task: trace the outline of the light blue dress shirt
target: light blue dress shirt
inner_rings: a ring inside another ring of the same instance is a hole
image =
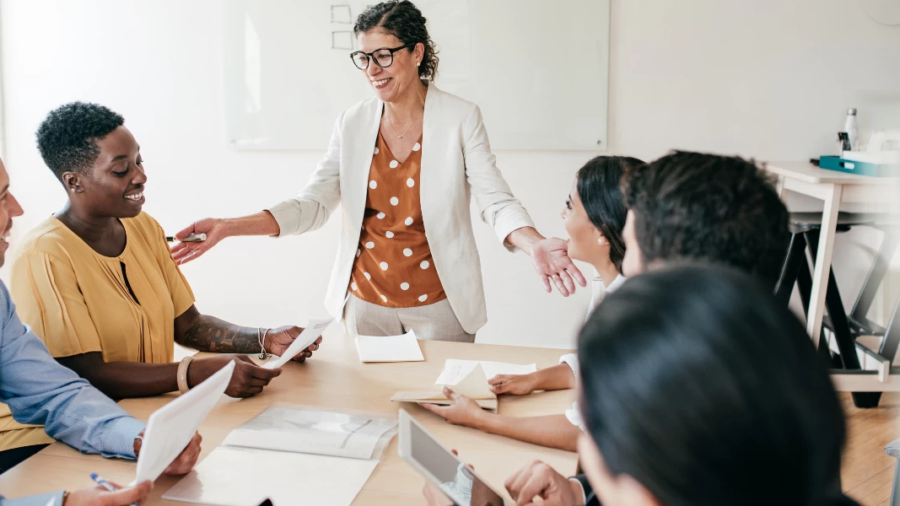
[[[145,423],[134,419],[114,402],[71,370],[57,363],[43,343],[18,317],[6,286],[0,281],[0,370],[0,401],[8,405],[15,420],[21,423],[43,425],[48,435],[67,444],[84,453],[99,453],[107,457],[135,458],[133,447],[135,437],[145,428]]]

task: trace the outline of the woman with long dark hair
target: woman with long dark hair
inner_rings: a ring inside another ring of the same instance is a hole
[[[601,302],[607,293],[612,293],[625,282],[622,270],[625,246],[622,234],[627,212],[620,189],[623,172],[644,163],[634,158],[614,156],[599,156],[590,160],[577,172],[561,215],[568,235],[567,250],[570,258],[590,264],[597,274],[592,281],[592,298],[588,314]],[[449,406],[422,404],[425,408],[443,417],[451,423],[477,428],[481,430],[544,446],[574,451],[582,425],[576,404],[564,414],[535,417],[513,417],[485,412],[472,400],[448,389],[446,393],[454,402]],[[575,354],[562,355],[559,365],[523,375],[498,375],[488,380],[495,394],[509,394],[524,395],[536,390],[552,390],[574,388],[579,363]]]

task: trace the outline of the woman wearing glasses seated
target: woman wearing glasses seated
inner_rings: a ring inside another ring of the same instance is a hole
[[[177,262],[184,263],[198,257],[227,237],[249,235],[280,236],[305,233],[323,226],[338,205],[342,203],[342,233],[326,301],[330,313],[337,314],[349,290],[350,296],[343,314],[348,333],[370,335],[397,335],[413,329],[418,338],[470,342],[487,320],[479,259],[471,225],[469,194],[473,195],[484,219],[507,248],[528,252],[548,292],[554,283],[564,296],[574,292],[576,283],[586,286],[584,278],[568,256],[565,240],[542,237],[498,170],[478,106],[439,90],[432,82],[437,73],[438,59],[422,13],[409,1],[388,1],[371,7],[359,16],[354,28],[360,50],[349,55],[376,95],[348,109],[337,118],[327,153],[301,194],[260,213],[235,219],[204,219],[179,232],[180,239],[192,233],[207,233],[206,242],[180,244],[172,250]]]

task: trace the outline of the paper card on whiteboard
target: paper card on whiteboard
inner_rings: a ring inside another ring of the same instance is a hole
[[[229,383],[236,364],[232,361],[197,386],[167,404],[152,414],[148,421],[137,463],[137,475],[134,484],[157,479],[169,465],[187,446],[205,418],[220,399]]]
[[[315,342],[329,325],[336,319],[332,317],[327,319],[314,319],[310,320],[307,326],[282,355],[276,360],[268,362],[261,367],[268,369],[273,369],[281,367]]]

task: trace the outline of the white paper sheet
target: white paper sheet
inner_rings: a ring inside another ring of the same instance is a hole
[[[536,364],[532,364],[524,365],[500,362],[447,359],[445,363],[445,367],[441,374],[435,382],[435,384],[444,385],[451,385],[456,384],[475,369],[476,365],[480,364],[487,379],[490,379],[499,374],[525,374],[536,372],[537,368]]]
[[[366,363],[405,362],[424,361],[424,357],[413,330],[403,335],[393,336],[357,336],[355,340],[357,349],[361,362]]]
[[[398,422],[396,418],[371,417],[308,409],[301,409],[284,406],[271,406],[256,417],[231,432],[222,443],[223,446],[246,447],[258,449],[305,453],[333,456],[355,459],[377,459],[381,455],[373,457],[373,453],[381,438],[386,432],[397,428]]]
[[[233,361],[192,389],[178,397],[153,413],[149,418],[137,463],[137,476],[133,484],[149,480],[154,481],[185,448],[205,418],[219,400],[229,384],[235,366]]]
[[[311,319],[307,326],[288,348],[283,355],[276,360],[268,362],[262,366],[267,369],[273,369],[281,367],[311,345],[315,340],[319,338],[326,328],[336,319],[333,317],[326,319]]]
[[[268,497],[275,505],[288,505],[292,504],[342,506],[351,504],[378,464],[378,460],[361,460],[286,452],[277,452],[239,448],[218,447],[211,453],[189,474],[162,496],[166,500],[225,506],[243,506],[259,504]]]

